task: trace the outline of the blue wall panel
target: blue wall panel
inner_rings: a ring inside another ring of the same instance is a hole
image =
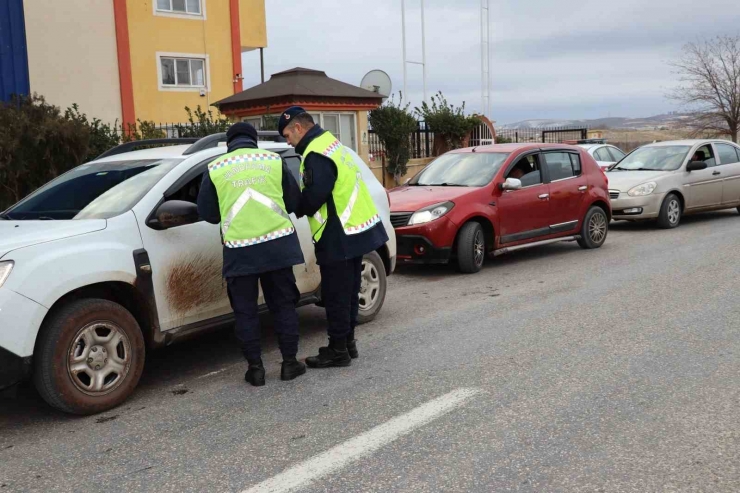
[[[23,5],[23,0],[0,0],[0,101],[7,101],[11,94],[28,94],[30,90],[26,38]]]

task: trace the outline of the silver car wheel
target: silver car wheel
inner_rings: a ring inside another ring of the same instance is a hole
[[[680,204],[677,199],[673,199],[668,203],[667,213],[668,219],[671,224],[675,224],[679,222],[680,216]]]
[[[378,301],[380,292],[380,276],[377,269],[373,263],[363,259],[361,275],[361,284],[359,296],[359,309],[365,311],[372,310]]]
[[[479,266],[483,264],[484,256],[485,244],[482,233],[479,229],[476,233],[473,244],[474,254],[474,259],[475,265]]]
[[[593,242],[597,244],[602,242],[606,236],[607,232],[607,223],[605,215],[603,213],[597,212],[591,216],[589,223],[589,234],[590,238]]]
[[[93,396],[100,396],[112,392],[124,382],[131,368],[132,358],[132,351],[130,341],[123,329],[114,323],[101,321],[89,324],[79,330],[69,351],[67,368],[69,377],[77,388],[83,393]]]

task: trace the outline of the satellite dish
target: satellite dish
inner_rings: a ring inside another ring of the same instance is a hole
[[[364,89],[378,93],[383,96],[383,100],[387,99],[391,93],[392,89],[392,85],[391,80],[387,73],[381,70],[372,70],[363,77],[360,86]]]

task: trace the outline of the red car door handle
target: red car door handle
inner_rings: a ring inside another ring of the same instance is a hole
[[[539,194],[539,199],[544,200],[550,199],[549,198],[549,194],[541,194],[540,196]]]

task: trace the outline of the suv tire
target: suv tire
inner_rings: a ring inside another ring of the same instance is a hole
[[[387,290],[387,281],[385,265],[377,252],[371,252],[363,257],[362,272],[362,281],[360,293],[360,307],[357,320],[358,324],[363,324],[372,321],[380,311],[384,303]]]
[[[457,246],[456,250],[459,270],[463,273],[476,273],[481,270],[484,260],[486,252],[485,237],[482,226],[477,222],[469,222],[462,226],[458,235]]]
[[[662,229],[671,229],[676,227],[679,225],[682,215],[681,201],[676,194],[670,193],[665,198],[661,206],[657,222],[657,226]]]
[[[593,249],[601,247],[605,242],[608,232],[609,221],[607,215],[602,208],[596,206],[592,206],[585,215],[580,232],[580,237],[577,241],[580,247],[584,249]]]
[[[57,311],[44,325],[38,341],[34,364],[34,377],[35,385],[43,399],[52,406],[67,413],[85,415],[102,412],[121,404],[135,389],[143,371],[145,356],[145,344],[142,332],[136,320],[123,306],[107,300],[97,299],[83,299],[69,303]]]

